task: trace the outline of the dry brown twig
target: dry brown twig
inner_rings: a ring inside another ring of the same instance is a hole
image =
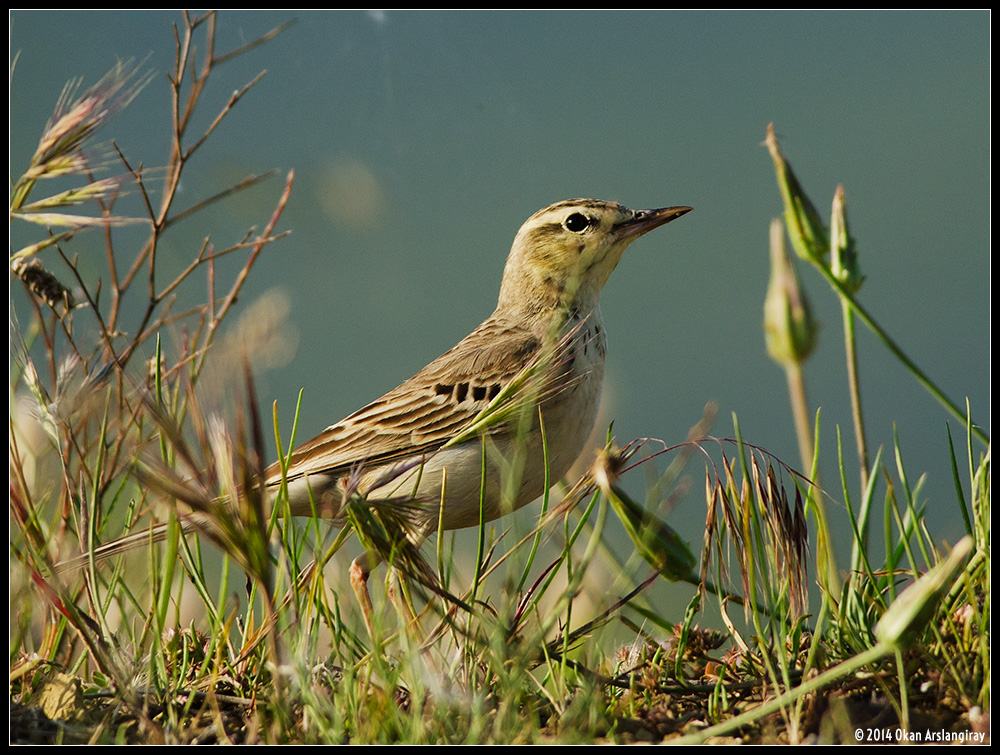
[[[51,572],[58,553],[95,541],[108,524],[109,512],[132,499],[126,519],[145,508],[148,494],[134,477],[134,459],[160,435],[162,426],[148,410],[153,403],[182,427],[207,354],[265,248],[288,233],[277,229],[290,195],[294,176],[290,171],[273,211],[260,233],[253,229],[218,251],[207,236],[195,256],[164,284],[157,252],[164,236],[183,221],[189,223],[209,207],[265,180],[270,174],[250,176],[187,207],[177,208],[179,182],[214,132],[262,78],[263,71],[226,101],[204,131],[191,134],[194,113],[206,105],[206,85],[220,65],[274,38],[284,25],[227,54],[215,53],[216,12],[198,16],[185,13],[181,27],[175,27],[176,57],[169,78],[173,113],[169,123],[171,146],[166,165],[153,171],[129,159],[114,145],[123,173],[109,178],[92,175],[102,166],[89,155],[93,137],[122,108],[129,104],[151,77],[129,64],[118,64],[105,78],[78,97],[76,84],[65,88],[27,169],[12,187],[10,218],[53,228],[44,239],[11,252],[11,269],[25,285],[27,306],[15,304],[11,324],[16,356],[11,388],[28,410],[12,411],[10,427],[12,512],[19,531],[13,534],[11,551],[29,571],[43,594],[83,637],[97,665],[113,679],[121,674],[107,662],[87,617],[64,608],[77,603]],[[68,244],[79,232],[102,228],[106,269],[100,278],[68,251]],[[208,294],[203,302],[180,313],[172,311],[178,293],[196,284],[204,271]],[[216,259],[235,254],[247,255],[225,290],[217,294]],[[116,213],[115,206],[125,193],[137,194],[146,217],[128,219]],[[80,186],[38,199],[47,178],[80,180]],[[142,243],[125,242],[115,229],[144,222],[150,231]],[[187,334],[172,351],[159,335],[168,325]],[[152,351],[151,380],[135,371],[134,358]],[[25,440],[32,433],[27,421],[44,429],[46,448]],[[100,599],[88,581],[87,591],[94,616],[101,614]],[[204,50],[197,72],[194,61],[197,49]],[[154,176],[158,182],[155,201],[149,185]],[[169,460],[171,449],[160,447]]]

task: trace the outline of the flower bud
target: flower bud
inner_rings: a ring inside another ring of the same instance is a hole
[[[906,589],[893,601],[875,627],[875,635],[879,641],[898,647],[904,646],[921,632],[934,615],[941,600],[951,588],[958,574],[965,566],[973,549],[972,538],[967,535],[960,540],[946,559],[938,563]]]
[[[833,201],[831,219],[830,237],[831,259],[831,271],[836,278],[841,281],[850,293],[854,294],[859,290],[863,282],[864,278],[860,271],[855,243],[849,231],[843,185],[838,185]]]
[[[815,345],[818,326],[812,317],[809,306],[784,242],[784,231],[780,220],[774,219],[771,224],[770,239],[771,274],[764,305],[764,327],[766,347],[771,358],[784,367],[801,363],[809,357]]]
[[[765,143],[774,161],[777,179],[785,208],[785,220],[793,247],[800,258],[819,263],[828,253],[828,234],[818,213],[801,186],[791,167],[780,151],[772,123],[768,127]]]

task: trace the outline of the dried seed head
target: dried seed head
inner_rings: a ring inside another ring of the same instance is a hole
[[[73,99],[79,87],[79,80],[69,82],[63,91],[36,150],[29,173],[36,177],[64,174],[68,172],[78,172],[87,165],[79,158],[78,151],[83,144],[116,113],[123,109],[150,79],[149,73],[136,78],[137,69],[129,62],[120,62],[99,81],[78,98]]]
[[[74,300],[71,293],[52,273],[48,271],[36,256],[18,257],[11,262],[11,269],[14,273],[25,285],[32,294],[44,302],[61,316],[74,307]],[[59,312],[60,306],[63,311]]]

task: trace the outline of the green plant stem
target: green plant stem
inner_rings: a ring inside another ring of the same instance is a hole
[[[835,681],[877,661],[884,656],[893,654],[894,646],[888,643],[879,643],[873,647],[843,662],[812,678],[795,688],[735,717],[705,729],[697,733],[669,741],[675,745],[700,744],[712,737],[722,735],[771,715],[811,693],[821,689]]]
[[[848,303],[842,299],[842,314],[844,330],[846,362],[854,426],[860,470],[861,489],[866,490],[868,482],[868,456],[863,414],[861,406],[860,386],[858,376],[854,318]]]
[[[840,295],[843,301],[850,309],[882,342],[886,347],[943,406],[964,424],[967,415],[939,389],[899,347],[849,291],[845,285],[834,275],[827,265],[817,263],[815,266]],[[972,432],[984,443],[989,444],[989,437],[976,423],[970,423]]]
[[[801,364],[794,362],[790,362],[785,366],[786,375],[802,466],[803,471],[810,469],[814,455],[814,445],[804,379]]]

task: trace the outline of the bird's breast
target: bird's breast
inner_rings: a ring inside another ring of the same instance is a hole
[[[567,360],[567,378],[561,391],[541,408],[549,445],[550,477],[557,479],[563,475],[581,454],[594,426],[600,402],[607,344],[604,328],[598,310],[587,316],[576,315],[567,326],[571,335]]]

